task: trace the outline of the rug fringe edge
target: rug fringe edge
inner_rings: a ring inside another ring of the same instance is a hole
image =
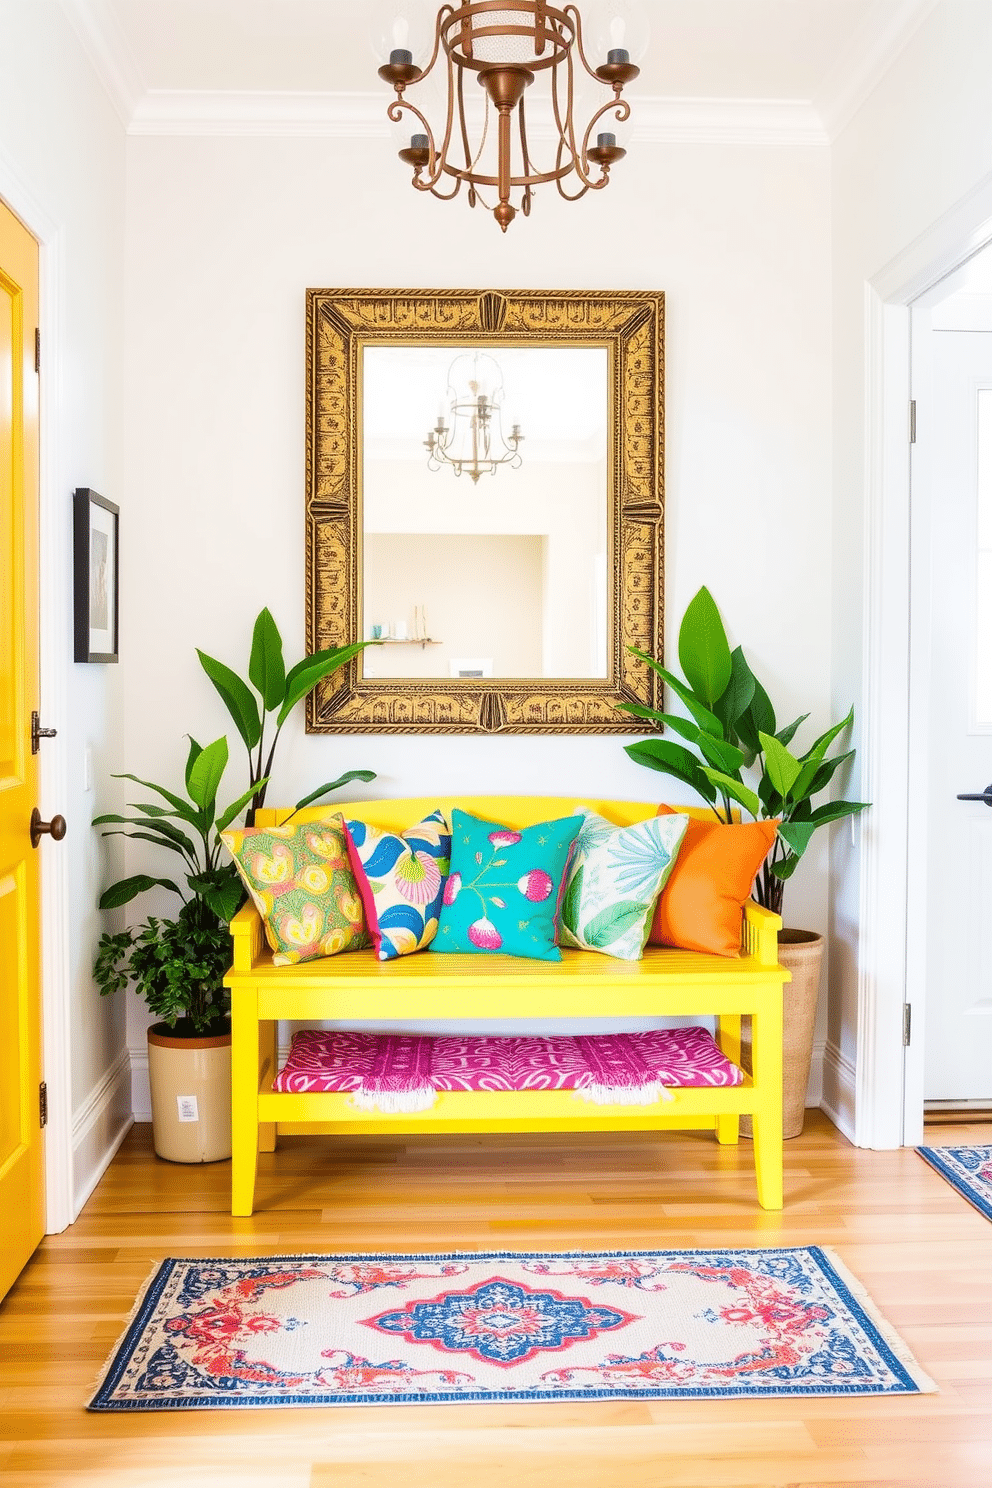
[[[922,1367],[902,1337],[884,1316],[865,1286],[851,1271],[833,1248],[822,1246],[819,1249],[882,1337],[886,1345],[906,1370],[920,1393],[940,1393],[940,1386]]]
[[[137,1291],[135,1300],[126,1318],[119,1335],[113,1345],[91,1388],[85,1409],[89,1410],[94,1409],[94,1402],[105,1384],[106,1379],[123,1346],[144,1302],[149,1289],[167,1260],[176,1259],[172,1257],[164,1257],[153,1264]]]

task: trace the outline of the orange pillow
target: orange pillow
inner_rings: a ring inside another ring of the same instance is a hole
[[[778,823],[770,820],[732,825],[690,818],[678,856],[657,905],[648,943],[729,956],[740,954],[743,905],[750,896],[754,880],[775,840]],[[660,805],[657,814],[670,814],[678,808]]]

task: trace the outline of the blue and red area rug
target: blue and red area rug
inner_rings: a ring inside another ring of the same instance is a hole
[[[305,1255],[242,1259],[167,1259],[148,1283],[89,1409],[107,1411],[373,1403],[505,1402],[722,1397],[902,1395],[936,1389],[836,1258],[818,1246],[779,1249],[538,1254],[374,1255]]]
[[[923,1147],[916,1148],[919,1154],[988,1219],[992,1220],[992,1144],[979,1146]]]

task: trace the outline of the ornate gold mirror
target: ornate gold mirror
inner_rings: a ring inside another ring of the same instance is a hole
[[[656,673],[629,653],[631,645],[660,658],[663,629],[663,295],[652,293],[309,290],[307,332],[307,646],[312,651],[369,637],[382,641],[316,689],[308,701],[309,732],[634,732],[644,728],[614,706],[620,700],[656,707]]]

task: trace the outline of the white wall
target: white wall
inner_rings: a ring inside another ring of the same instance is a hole
[[[125,1001],[101,1001],[93,985],[90,966],[103,923],[95,904],[108,873],[104,846],[88,824],[97,810],[107,809],[109,771],[119,758],[115,735],[126,690],[127,657],[136,654],[125,624],[122,667],[71,664],[71,500],[74,487],[89,486],[121,505],[123,562],[140,561],[122,482],[120,399],[123,356],[124,130],[54,0],[0,0],[0,190],[43,242],[43,523],[42,581],[43,608],[61,628],[43,639],[45,721],[60,732],[43,759],[43,815],[61,811],[69,825],[63,845],[46,844],[43,852],[65,855],[57,865],[45,864],[59,872],[68,908],[64,935],[53,936],[46,922],[47,997],[54,972],[72,1040],[64,1067],[59,1068],[57,1043],[49,1036],[45,1065],[55,1128],[68,1101],[74,1161],[69,1183],[73,1210],[82,1202],[123,1132],[130,1101],[123,1050]],[[84,788],[86,749],[91,750],[96,790]]]
[[[226,729],[226,716],[196,662],[195,645],[244,668],[254,614],[267,602],[283,628],[290,660],[303,653],[304,292],[307,287],[448,286],[665,289],[667,296],[667,643],[670,656],[685,603],[704,581],[718,600],[733,640],[743,643],[787,719],[811,709],[810,728],[826,726],[830,704],[830,230],[827,150],[811,146],[637,146],[608,190],[569,206],[539,191],[532,216],[502,235],[490,217],[415,194],[384,139],[134,137],[128,140],[127,316],[127,479],[130,551],[124,577],[124,627],[141,665],[127,671],[125,723],[117,765],[154,778],[179,774],[188,729],[203,741]],[[677,789],[627,760],[620,739],[599,737],[306,737],[300,716],[285,730],[274,795],[289,799],[347,767],[369,766],[380,774],[368,793],[393,795],[488,790],[663,799]],[[826,849],[815,846],[788,894],[789,920],[823,930],[827,916]],[[139,1057],[143,1020],[136,1008],[129,1039]],[[231,786],[241,780],[238,744]]]
[[[863,743],[873,723],[864,658],[866,500],[869,484],[866,400],[868,391],[866,285],[990,175],[992,164],[992,111],[988,106],[988,80],[992,66],[992,7],[980,0],[943,0],[915,35],[832,149],[834,355],[833,634],[833,710],[838,716],[854,700],[858,713],[854,743]],[[829,1038],[825,1074],[826,1104],[847,1131],[854,1131],[855,1070],[859,1055],[859,972],[864,952],[864,927],[860,925],[861,856],[849,833],[837,829],[833,842],[832,959]],[[861,750],[858,774],[849,781],[851,793],[872,790],[877,805],[891,780],[902,778],[897,759],[872,782],[864,781],[865,751]],[[893,1130],[899,1132],[899,1084],[892,1093]],[[901,1020],[889,1019],[888,1040],[900,1039]],[[909,384],[892,390],[893,396],[909,398]],[[863,824],[866,834],[876,830],[870,813]],[[898,1003],[901,989],[890,989]]]

